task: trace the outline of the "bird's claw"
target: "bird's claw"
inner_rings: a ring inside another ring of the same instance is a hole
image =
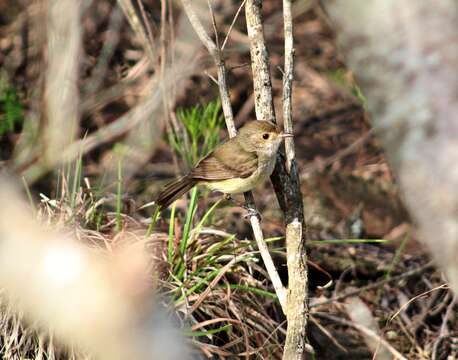
[[[242,207],[246,210],[246,212],[243,216],[245,220],[249,219],[254,216],[258,218],[259,221],[261,221],[261,215],[259,211],[253,208],[245,206]]]
[[[224,196],[225,200],[229,201],[244,209],[247,212],[242,217],[246,220],[252,217],[252,216],[256,216],[261,222],[261,215],[257,209],[253,208],[245,205],[241,203],[236,201],[230,194],[224,194]]]

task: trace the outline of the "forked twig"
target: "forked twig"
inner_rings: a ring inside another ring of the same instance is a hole
[[[287,139],[286,145],[286,165],[278,156],[275,170],[271,178],[280,206],[285,214],[286,224],[287,261],[289,280],[286,316],[288,320],[288,328],[283,359],[302,359],[306,350],[307,303],[308,299],[307,290],[307,269],[305,243],[303,236],[304,220],[302,198],[295,160],[294,143],[292,139]],[[250,42],[250,51],[253,76],[256,115],[258,119],[268,120],[276,122],[271,81],[269,56],[264,36],[262,13],[262,2],[254,0],[247,0],[245,8],[248,34]],[[285,40],[285,63],[283,87],[283,112],[285,131],[292,134],[292,103],[293,59],[294,54],[291,0],[283,0],[283,9]]]
[[[223,111],[226,123],[230,138],[236,136],[236,131],[233,119],[233,114],[226,79],[226,70],[221,50],[209,36],[194,10],[190,0],[182,0],[183,7],[187,16],[198,36],[213,58],[217,68],[219,89],[221,98]],[[269,252],[267,245],[264,239],[259,219],[256,215],[251,215],[250,221],[255,239],[267,270],[283,310],[285,313],[286,305],[286,291],[282,283]],[[245,194],[246,203],[250,207],[254,207],[253,198],[251,192]]]
[[[224,49],[229,38],[231,32],[239,15],[241,11],[244,7],[246,2],[246,0],[243,0],[238,9],[228,30],[228,31],[221,47],[221,51],[224,51]]]

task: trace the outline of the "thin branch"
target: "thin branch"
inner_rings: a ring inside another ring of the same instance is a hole
[[[271,177],[278,200],[286,219],[286,237],[289,281],[287,307],[288,328],[284,354],[284,359],[303,359],[306,348],[305,344],[307,320],[307,269],[305,243],[303,239],[304,220],[302,198],[294,155],[294,143],[290,140],[287,145],[287,155],[288,169],[279,155],[277,159],[276,167]],[[253,77],[256,117],[260,119],[276,122],[271,81],[269,57],[263,31],[262,2],[255,0],[247,0],[245,8],[248,34],[250,41],[250,51]],[[291,1],[284,0],[285,44],[285,69],[283,103],[286,131],[292,134],[291,98],[293,74],[293,42]]]
[[[213,58],[217,67],[219,89],[221,98],[223,111],[228,131],[230,137],[234,137],[236,134],[236,130],[233,119],[233,114],[229,94],[226,83],[226,72],[220,49],[216,45],[209,36],[194,10],[190,0],[181,0],[186,14],[191,24],[199,38]]]
[[[261,2],[256,0],[248,0],[245,7],[247,27],[248,34],[250,41],[250,54],[252,67],[255,98],[255,111],[258,120],[267,120],[276,122],[273,100],[271,79],[269,67],[269,56],[264,37],[261,10]]]
[[[288,286],[287,309],[287,318],[288,322],[283,359],[293,360],[295,359],[299,360],[303,359],[306,350],[305,346],[308,309],[307,302],[307,269],[306,260],[303,256],[302,229],[302,223],[298,220],[288,224],[286,230],[287,258],[288,277],[289,281]]]
[[[305,349],[304,345],[306,337],[308,306],[308,279],[307,264],[305,244],[302,240],[302,225],[303,219],[295,219],[287,225],[286,232],[287,262],[289,283],[288,288],[288,309],[287,313],[288,323],[283,359],[302,359],[304,355]],[[292,7],[291,0],[283,0],[284,37],[285,43],[285,68],[283,74],[283,111],[284,129],[286,133],[293,133],[292,114],[292,89],[294,62]],[[295,162],[295,151],[293,138],[285,138],[286,171],[291,177],[291,171]],[[299,192],[300,198],[295,199],[301,203],[295,205],[301,207],[302,201],[302,197]]]
[[[216,23],[216,19],[214,13],[210,0],[207,0],[207,2],[211,16],[213,29],[214,30],[216,47],[218,49],[220,49],[219,41],[219,37]]]
[[[284,31],[285,49],[285,66],[283,74],[283,113],[284,129],[286,133],[293,133],[292,116],[292,85],[293,81],[294,59],[293,26],[292,19],[291,0],[283,0]],[[291,171],[291,165],[295,158],[295,154],[294,139],[290,137],[285,139],[286,170],[289,174]]]
[[[142,23],[142,21],[138,15],[136,10],[131,0],[118,0],[119,4],[130,24],[135,33],[139,35],[143,46],[150,61],[151,66],[156,65],[157,61],[156,50],[154,47],[153,39],[150,31],[146,28],[146,24]]]
[[[256,114],[258,119],[269,120],[276,122],[272,92],[271,80],[269,68],[269,57],[263,33],[261,2],[256,0],[247,0],[246,7],[247,28],[250,41],[250,49],[254,86],[255,106]],[[287,169],[280,154],[277,158],[277,163],[271,178],[274,189],[281,208],[285,215],[286,223],[290,223],[295,219],[299,219],[303,222],[304,216],[300,184],[296,165],[294,160],[291,161],[291,169],[288,174]],[[303,231],[306,225],[303,223]]]
[[[233,114],[226,79],[226,69],[221,51],[209,36],[194,10],[190,0],[182,0],[183,7],[187,16],[198,36],[213,58],[217,67],[219,89],[221,98],[223,111],[228,131],[230,137],[236,136],[236,130],[233,119]],[[254,236],[266,268],[284,312],[286,308],[286,291],[282,283],[279,275],[276,269],[270,254],[266,243],[264,239],[259,219],[256,215],[251,215],[250,220]],[[245,193],[245,198],[247,206],[254,209],[254,203],[252,193]]]
[[[246,0],[243,0],[238,9],[235,15],[227,33],[223,43],[221,47],[221,51],[224,51],[225,47],[236,21],[241,11],[244,7],[246,2]]]

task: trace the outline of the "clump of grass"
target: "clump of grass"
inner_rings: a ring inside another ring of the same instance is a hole
[[[169,277],[163,281],[173,305],[183,313],[182,319],[186,326],[185,334],[191,337],[194,344],[207,352],[223,356],[239,356],[243,353],[254,354],[262,349],[267,354],[281,353],[283,329],[267,310],[275,309],[277,300],[275,293],[268,288],[268,283],[263,268],[258,265],[259,254],[250,240],[237,239],[236,235],[209,226],[210,220],[219,205],[219,201],[199,215],[194,209],[195,197],[192,197],[183,221],[178,218],[174,207],[172,207],[169,222],[167,254]]]
[[[19,99],[19,98],[15,89],[4,77],[0,77],[0,137],[9,132],[13,131],[16,125],[22,123],[23,119],[23,106]]]
[[[188,166],[192,166],[201,158],[213,150],[215,146],[219,143],[219,132],[223,123],[223,116],[221,112],[221,102],[217,100],[204,105],[198,105],[188,109],[178,109],[177,114],[183,126],[182,131],[172,130],[168,135],[168,142],[179,157],[183,158]]]

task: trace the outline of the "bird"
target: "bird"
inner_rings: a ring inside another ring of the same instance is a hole
[[[211,190],[223,192],[229,199],[231,195],[250,191],[258,184],[266,180],[272,173],[275,166],[277,152],[283,139],[294,135],[282,131],[280,127],[269,121],[263,120],[251,120],[243,125],[236,135],[217,147],[202,159],[184,176],[166,185],[157,196],[155,203],[162,209],[166,208],[176,200],[197,185],[203,185]]]

